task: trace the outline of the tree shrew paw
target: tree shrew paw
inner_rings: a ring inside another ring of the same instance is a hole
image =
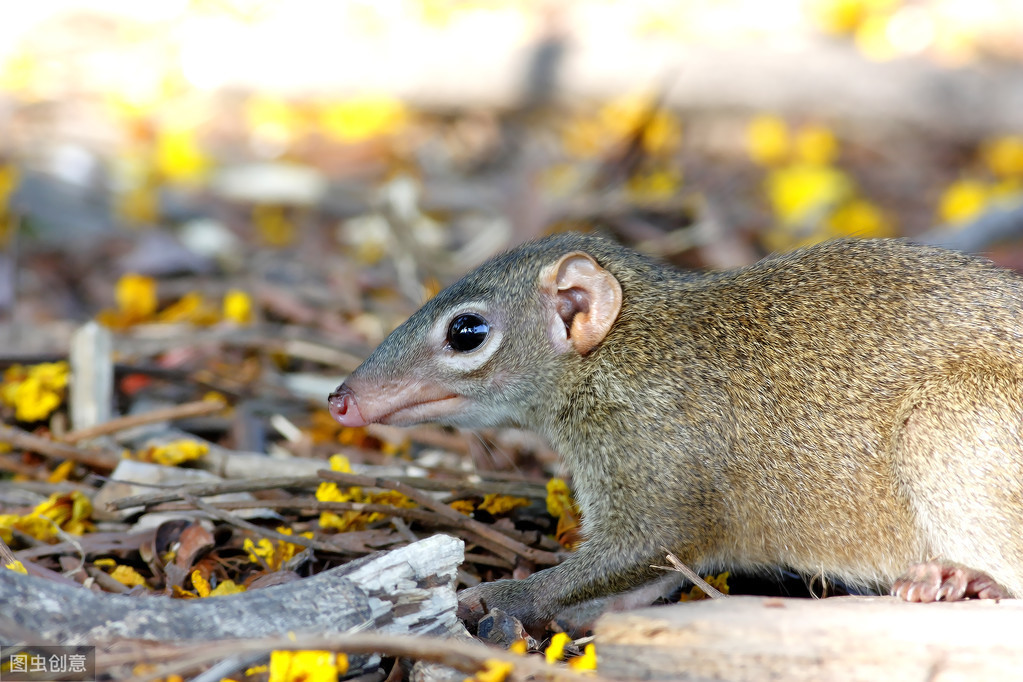
[[[947,562],[931,561],[913,565],[893,583],[891,594],[909,602],[927,603],[937,601],[957,601],[967,599],[999,599],[1012,597],[1009,591],[984,572]]]

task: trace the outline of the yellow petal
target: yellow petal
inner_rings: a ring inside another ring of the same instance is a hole
[[[857,198],[842,205],[832,213],[828,220],[833,236],[854,236],[863,238],[886,237],[894,237],[896,234],[891,222],[879,208],[865,199]]]
[[[114,568],[110,575],[116,580],[129,587],[142,586],[146,584],[144,577],[136,571],[133,567],[124,565],[119,565]]]
[[[322,109],[320,120],[321,125],[328,135],[341,142],[348,143],[357,142],[401,132],[410,120],[409,112],[401,101],[388,96],[376,95],[365,95],[342,101],[329,104]]]
[[[63,398],[63,392],[54,390],[46,386],[38,377],[30,376],[20,383],[14,391],[15,416],[19,421],[28,422],[40,421],[47,418],[61,405]]]
[[[252,303],[250,297],[245,292],[238,290],[230,290],[225,295],[223,303],[223,314],[224,318],[237,324],[249,324],[252,320]]]
[[[21,517],[13,514],[0,514],[0,540],[9,544],[13,542],[13,531]]]
[[[524,506],[528,506],[529,502],[526,498],[495,494],[487,494],[478,508],[493,515],[505,514],[516,508]]]
[[[200,597],[206,597],[210,596],[211,590],[209,582],[206,580],[198,570],[194,570],[191,574],[191,579],[193,586]]]
[[[187,439],[183,439],[166,443],[149,449],[146,454],[146,460],[165,466],[174,466],[201,458],[209,452],[209,446],[198,441]]]
[[[583,655],[570,659],[568,662],[569,667],[574,670],[597,670],[597,659],[594,643],[590,643],[585,646]]]
[[[141,321],[150,317],[157,310],[157,284],[153,278],[135,274],[126,274],[119,279],[115,289],[115,298],[119,311],[135,320]]]
[[[217,587],[210,592],[209,596],[215,597],[220,596],[242,593],[246,591],[245,585],[239,585],[230,580],[225,580],[217,585]]]
[[[243,548],[249,556],[250,560],[254,563],[260,563],[260,559],[267,560],[274,555],[274,547],[270,540],[266,538],[260,538],[258,543],[253,543],[252,539],[246,538],[243,543]]]
[[[571,638],[564,632],[555,634],[552,638],[550,644],[545,650],[545,658],[548,663],[553,663],[561,660],[564,656],[564,650],[566,645],[571,642]]]
[[[467,516],[471,516],[471,515],[475,509],[474,503],[470,500],[455,500],[448,505],[460,513]]]
[[[567,484],[563,479],[557,478],[552,478],[546,483],[547,496],[546,501],[548,513],[555,518],[559,518],[564,514],[566,510],[575,505],[570,491]]]
[[[950,223],[962,223],[967,222],[981,213],[990,200],[990,189],[985,183],[967,178],[958,180],[952,183],[941,196],[938,211],[939,217],[942,221]]]
[[[59,464],[47,478],[47,482],[52,483],[57,483],[66,481],[68,477],[73,471],[76,463],[72,460],[66,460]]]
[[[338,453],[330,456],[329,463],[331,470],[346,473],[353,473],[350,462],[346,456]]]
[[[1015,135],[1007,135],[991,140],[984,145],[982,152],[985,163],[994,174],[1001,177],[1023,176],[1023,136]]]
[[[769,202],[775,214],[782,223],[791,224],[799,223],[812,218],[817,212],[821,212],[851,195],[853,185],[847,175],[838,169],[828,166],[801,163],[791,165],[771,171],[765,180],[765,187]]]
[[[514,669],[514,664],[496,659],[488,659],[484,661],[484,666],[483,670],[478,671],[474,677],[465,679],[468,681],[481,682],[504,682]]]
[[[348,665],[346,656],[328,651],[273,651],[270,656],[269,673],[269,682],[336,682],[338,675],[347,672]]]
[[[189,128],[173,128],[159,131],[156,141],[155,166],[161,177],[170,182],[194,185],[203,181],[212,166],[212,162],[203,151],[194,130]]]

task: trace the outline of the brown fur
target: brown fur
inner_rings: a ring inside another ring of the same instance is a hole
[[[446,290],[397,330],[347,381],[357,395],[396,378],[433,382],[469,398],[472,408],[443,421],[470,426],[512,424],[534,429],[548,438],[571,472],[588,539],[565,563],[520,581],[499,581],[462,593],[465,611],[478,614],[482,602],[509,610],[528,623],[544,622],[565,605],[626,589],[653,578],[665,546],[694,569],[783,567],[865,586],[887,588],[912,564],[934,556],[986,571],[1015,595],[1023,594],[1023,328],[1023,278],[974,257],[894,240],[839,240],[721,273],[685,273],[653,262],[602,238],[563,234],[521,247],[486,264]],[[572,250],[584,252],[617,278],[622,290],[621,311],[603,341],[587,354],[553,351],[545,333],[552,305],[538,283],[544,271]],[[487,364],[463,376],[435,363],[425,330],[460,301],[486,301],[505,337]]]

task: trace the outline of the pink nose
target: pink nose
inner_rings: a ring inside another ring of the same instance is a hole
[[[367,423],[360,412],[355,397],[354,391],[344,384],[328,396],[328,408],[333,418],[341,424],[348,427],[354,427],[365,426]]]

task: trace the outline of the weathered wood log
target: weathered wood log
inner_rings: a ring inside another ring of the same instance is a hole
[[[9,633],[31,633],[44,640],[64,644],[102,644],[124,639],[156,641],[190,641],[236,637],[256,637],[294,633],[338,634],[359,627],[391,633],[446,635],[464,630],[456,618],[455,575],[463,556],[463,541],[447,536],[437,535],[393,551],[367,557],[305,579],[236,595],[194,600],[128,597],[94,592],[0,569],[0,645],[14,644],[23,638]]]
[[[596,637],[600,674],[616,679],[756,681],[765,680],[807,681],[944,680],[1023,680],[1023,650],[1020,646],[1020,634],[1023,630],[1023,600],[912,604],[889,597],[838,597],[820,600],[745,597],[709,600],[607,615],[597,622]]]

